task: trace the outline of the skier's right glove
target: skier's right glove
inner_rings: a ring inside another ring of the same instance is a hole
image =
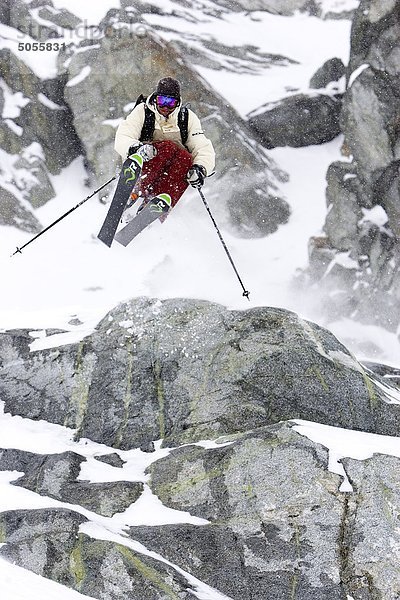
[[[146,144],[138,143],[140,144],[133,145],[129,148],[128,155],[129,157],[133,154],[139,154],[143,159],[145,163],[150,160],[156,156],[157,152],[156,148],[151,144]]]
[[[207,175],[206,169],[202,165],[194,164],[190,168],[187,173],[187,180],[191,186],[199,190],[204,184],[205,179]]]

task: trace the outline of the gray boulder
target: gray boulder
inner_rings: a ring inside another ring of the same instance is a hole
[[[54,580],[65,585],[73,587],[74,581],[70,571],[70,558],[73,554],[78,536],[79,526],[86,521],[85,517],[68,509],[56,508],[52,509],[20,510],[7,511],[0,513],[0,541],[3,545],[0,549],[0,556],[37,574]]]
[[[8,10],[4,7],[0,13],[0,21],[16,29],[20,32],[38,41],[47,42],[49,39],[62,37],[65,33],[65,29],[70,30],[74,28],[80,23],[80,19],[65,9],[56,9],[50,0],[8,0],[2,3],[8,6]]]
[[[394,145],[398,136],[394,124],[396,119],[398,96],[385,73],[368,68],[361,73],[347,91],[343,103],[343,109],[341,117],[342,128],[346,137],[346,142],[357,165],[359,176],[368,183],[373,183],[377,174],[390,165],[393,160],[397,158]]]
[[[143,490],[143,483],[122,481],[102,483],[92,483],[78,479],[82,462],[84,458],[72,452],[53,455],[39,455],[10,449],[12,450],[0,450],[0,470],[15,471],[21,471],[25,474],[16,480],[14,484],[44,496],[50,497],[65,502],[78,505],[103,516],[110,517],[125,510],[139,498]]]
[[[249,600],[256,597],[283,600],[293,595],[302,600],[346,599],[345,588],[342,582],[341,552],[342,548],[341,523],[346,501],[345,495],[339,493],[340,477],[326,471],[328,456],[326,450],[291,431],[286,423],[272,427],[259,429],[251,433],[225,438],[226,446],[209,450],[194,446],[188,446],[176,450],[150,467],[152,489],[167,506],[210,520],[212,524],[196,528],[181,525],[159,528],[131,528],[131,536],[143,542],[149,548],[161,553],[180,566],[235,600]]]
[[[359,221],[363,218],[362,210],[359,204],[360,190],[360,184],[353,165],[349,163],[343,163],[338,161],[330,165],[327,174],[327,194],[328,212],[325,222],[324,229],[332,245],[340,251],[350,250],[353,246],[355,236],[357,236],[359,227]]]
[[[55,8],[51,2],[44,0],[43,3],[38,12],[38,15],[40,18],[53,23],[57,27],[56,31],[59,33],[63,33],[62,30],[73,30],[81,23],[81,19],[76,16],[72,13],[64,8]]]
[[[188,589],[190,585],[186,578],[168,565],[118,543],[92,539],[78,532],[79,525],[86,521],[85,517],[66,509],[38,509],[40,510],[8,511],[0,514],[0,540],[3,545],[0,549],[0,555],[15,563],[40,575],[67,586],[89,596],[103,600],[120,600],[124,598],[147,600],[190,600],[194,596]]]
[[[10,162],[13,170],[12,174],[5,177],[7,184],[2,191],[2,203],[0,219],[1,224],[15,226],[28,231],[38,231],[40,227],[38,220],[29,210],[25,201],[29,202],[34,209],[41,206],[54,197],[55,193],[48,174],[57,174],[83,151],[73,128],[71,114],[64,101],[61,81],[56,79],[44,82],[21,60],[8,49],[1,49],[0,54],[0,75],[12,93],[22,94],[24,102],[15,113],[6,117],[0,126],[0,146],[8,153],[20,157],[10,156]],[[28,9],[25,4],[23,12]]]
[[[346,68],[343,63],[341,59],[335,57],[327,60],[315,73],[310,80],[310,88],[319,89],[327,87],[329,83],[338,82],[346,73]]]
[[[340,132],[339,120],[341,109],[341,94],[332,96],[321,94],[310,95],[296,94],[274,103],[267,104],[248,115],[248,123],[258,136],[262,144],[268,148],[280,146],[286,146],[299,147],[316,144],[322,144],[335,138]]]
[[[49,176],[46,163],[41,157],[28,155],[29,153],[22,151],[20,156],[14,164],[15,168],[22,171],[28,171],[31,177],[25,178],[23,176],[18,184],[18,188],[22,193],[24,200],[26,200],[31,204],[33,208],[37,208],[43,205],[56,196],[55,192]]]
[[[385,600],[397,600],[400,579],[397,567],[398,561],[400,537],[396,523],[400,509],[400,499],[398,481],[400,462],[396,456],[375,455],[366,461],[344,459],[344,465],[354,490],[349,496],[343,523],[343,536],[346,541],[346,546],[343,554],[344,562],[343,579],[350,594],[354,599],[385,598]]]
[[[241,432],[292,418],[302,418],[332,425],[398,436],[400,414],[397,406],[389,403],[357,362],[332,334],[288,311],[272,308],[257,308],[244,311],[229,311],[219,305],[193,300],[168,300],[161,302],[148,299],[136,299],[118,307],[103,319],[94,333],[79,344],[30,353],[28,332],[11,332],[0,335],[0,395],[7,411],[33,418],[42,418],[76,428],[78,437],[86,437],[112,446],[126,449],[146,445],[162,437],[166,445],[174,445],[236,432]]]

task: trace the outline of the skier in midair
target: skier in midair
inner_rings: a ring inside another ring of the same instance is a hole
[[[132,199],[140,195],[145,202],[160,194],[169,195],[171,199],[171,208],[175,205],[189,184],[196,188],[201,188],[207,176],[213,174],[215,163],[215,152],[211,141],[205,136],[199,119],[193,111],[182,106],[180,82],[171,77],[165,77],[159,80],[155,91],[146,99],[141,97],[134,109],[118,127],[115,139],[115,149],[125,161],[127,156],[139,151],[145,159],[140,181],[133,190]]]

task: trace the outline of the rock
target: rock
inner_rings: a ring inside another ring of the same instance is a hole
[[[227,202],[230,216],[230,221],[242,238],[254,238],[261,237],[276,231],[279,224],[283,224],[288,222],[290,215],[290,208],[288,204],[279,197],[266,193],[263,189],[251,187],[247,189],[245,185],[240,187],[240,195],[237,191],[231,195]]]
[[[397,13],[399,6],[398,0],[384,0],[380,3],[376,0],[361,0],[360,4],[353,19],[351,35],[351,49],[349,67],[349,75],[363,64],[369,64],[374,71],[386,71],[388,75],[396,77],[399,73],[398,51],[400,26]]]
[[[130,528],[131,535],[146,544],[148,548],[158,552],[231,598],[244,600],[272,597],[276,600],[289,598],[291,593],[302,599],[344,599],[345,595],[341,580],[341,523],[345,505],[345,495],[338,493],[339,477],[326,471],[328,460],[327,451],[293,432],[287,424],[280,424],[272,427],[258,429],[251,433],[225,438],[221,441],[232,443],[220,448],[211,449],[189,446],[176,450],[150,467],[152,489],[167,506],[210,520],[212,524],[195,528],[181,525],[158,528]]]
[[[125,463],[120,457],[117,453],[111,453],[113,454],[109,454],[100,456],[94,456],[95,459],[99,461],[117,468],[122,468]]]
[[[292,15],[297,11],[306,11],[311,10],[313,13],[317,6],[316,2],[305,0],[279,0],[279,3],[275,0],[236,0],[233,2],[229,0],[216,0],[214,4],[236,11],[265,11],[284,16],[288,16]]]
[[[86,518],[79,514],[68,509],[56,508],[43,509],[6,511],[0,514],[0,521],[1,541],[4,545],[0,549],[0,555],[12,562],[42,576],[47,577],[65,585],[73,587],[74,581],[70,571],[70,556],[73,552],[78,536],[78,531],[80,524],[85,522]]]
[[[310,88],[319,89],[327,87],[329,83],[334,82],[338,82],[346,73],[346,69],[341,59],[335,57],[326,61],[315,73],[312,77],[310,81]]]
[[[48,173],[46,165],[42,158],[37,156],[29,157],[28,153],[21,152],[21,155],[14,165],[18,170],[30,172],[27,178],[22,177],[19,187],[25,199],[30,202],[33,208],[37,208],[43,205],[56,196],[55,192]]]
[[[127,597],[148,600],[189,600],[194,597],[190,590],[191,583],[171,566],[121,544],[99,540],[94,540],[83,534],[78,534],[78,526],[87,520],[77,513],[63,509],[36,509],[38,510],[10,511],[1,513],[0,518],[1,541],[4,545],[0,549],[0,555],[22,567],[74,589],[87,596],[111,600],[120,600]]]
[[[149,600],[163,600],[167,598],[173,600],[192,600],[193,596],[190,584],[181,573],[177,572],[172,566],[141,553],[121,544],[98,540],[92,540],[86,536],[80,536],[79,544],[75,551],[77,559],[74,563],[75,567],[75,586],[82,594],[110,600],[120,600],[127,598]]]
[[[2,2],[0,5],[0,22],[4,24],[9,26],[10,24],[10,2],[8,1],[6,2]]]
[[[400,378],[400,369],[386,364],[378,363],[371,361],[363,361],[363,365],[370,370],[375,373],[383,377],[383,378],[387,378],[393,383],[399,386]]]
[[[330,96],[323,94],[317,94],[310,96],[302,94],[296,94],[274,103],[267,104],[248,115],[249,124],[259,137],[260,141],[268,148],[273,148],[279,146],[285,146],[300,147],[315,144],[320,144],[331,140],[340,133],[339,119],[341,108],[341,95]]]
[[[1,204],[0,219],[0,225],[10,225],[31,233],[38,233],[41,229],[40,223],[34,215],[34,214],[27,210],[14,195],[0,185],[0,200]]]
[[[80,19],[65,9],[55,9],[51,0],[23,0],[12,0],[11,5],[7,12],[4,8],[0,15],[0,21],[18,30],[22,33],[27,35],[35,40],[45,42],[52,38],[63,37],[65,33],[62,29],[73,29],[80,23]]]
[[[358,223],[363,217],[362,211],[358,201],[360,194],[360,184],[353,165],[349,163],[343,163],[338,161],[330,165],[327,175],[327,191],[328,211],[324,227],[324,230],[329,238],[330,245],[341,251],[345,251],[352,248],[359,229]]]
[[[14,450],[0,450],[0,470],[11,470],[21,471],[26,473],[15,481],[16,485],[50,498],[78,505],[103,516],[110,517],[117,513],[123,512],[140,497],[143,490],[143,484],[138,482],[121,481],[101,483],[92,483],[78,479],[83,457],[72,452],[45,456]]]
[[[399,211],[400,199],[399,176],[400,155],[399,102],[400,93],[399,76],[400,28],[398,16],[400,5],[398,0],[379,2],[372,0],[362,0],[355,14],[352,26],[350,59],[348,71],[348,86],[343,99],[343,106],[340,120],[345,139],[342,149],[351,162],[334,164],[329,168],[327,194],[330,207],[325,226],[333,264],[343,263],[341,252],[347,251],[346,262],[354,267],[323,270],[321,266],[326,260],[326,250],[313,247],[310,262],[310,277],[305,276],[306,285],[311,280],[320,298],[320,306],[315,310],[322,310],[328,320],[349,317],[365,323],[381,326],[396,333],[400,317],[400,279],[397,266],[400,260],[399,233]]]
[[[54,6],[50,5],[46,2],[46,5],[40,8],[38,12],[38,16],[42,19],[49,21],[55,24],[58,27],[56,28],[73,30],[81,23],[81,19],[65,9],[55,9]]]
[[[13,109],[0,126],[0,146],[11,155],[2,174],[7,185],[2,186],[2,207],[1,224],[14,226],[27,231],[38,232],[41,226],[34,215],[27,210],[26,200],[35,208],[40,207],[56,195],[48,173],[57,174],[75,158],[82,153],[82,148],[73,128],[71,113],[64,100],[60,82],[56,80],[42,81],[27,65],[8,49],[4,48],[0,51],[0,76],[2,80],[2,97],[5,89],[8,96],[15,94],[19,96],[17,104],[13,98]],[[18,17],[24,14],[29,8],[24,4]],[[46,92],[54,98],[47,97]],[[33,9],[33,4],[28,5]]]
[[[388,403],[384,396],[373,384],[361,366],[332,334],[288,311],[272,308],[256,308],[245,311],[229,311],[221,306],[201,301],[136,299],[116,308],[100,322],[94,333],[78,344],[30,353],[28,339],[20,332],[0,334],[0,396],[5,404],[5,410],[31,418],[42,418],[77,429],[77,437],[86,437],[117,448],[130,449],[163,438],[165,445],[176,445],[252,429],[293,418],[301,418],[337,426],[398,436],[400,416],[398,406]]]
[[[28,101],[20,110],[19,116],[14,118],[15,124],[23,130],[20,137],[22,147],[26,147],[33,143],[41,145],[48,170],[53,174],[57,174],[75,158],[82,153],[82,148],[73,126],[71,112],[61,95],[60,82],[49,80],[44,84],[23,61],[19,59],[7,49],[1,49],[0,58],[4,59],[3,68],[0,68],[0,74],[4,79],[10,90],[21,93]],[[48,89],[55,99],[48,98],[45,93]]]
[[[355,598],[384,598],[388,600],[395,600],[398,595],[400,580],[397,568],[399,557],[399,546],[400,542],[399,531],[396,525],[400,511],[400,501],[398,477],[400,462],[396,456],[375,455],[368,460],[360,461],[344,459],[344,465],[354,490],[349,496],[343,523],[343,538],[345,543],[343,579],[350,595]]]
[[[346,141],[355,160],[360,177],[367,182],[373,182],[375,173],[379,170],[387,167],[395,157],[393,153],[393,128],[397,113],[397,95],[384,73],[366,68],[358,77],[347,91],[343,101],[343,108],[341,118],[342,128],[346,137]]]
[[[249,567],[246,563],[245,558],[246,549],[242,539],[237,536],[233,531],[224,525],[215,524],[200,526],[181,524],[173,525],[131,527],[129,531],[132,538],[142,543],[149,549],[160,554],[176,565],[192,574],[212,587],[234,599],[246,600],[251,597],[251,585],[248,580],[252,578],[248,573]],[[260,581],[263,575],[259,574]]]

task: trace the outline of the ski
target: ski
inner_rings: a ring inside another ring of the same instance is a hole
[[[118,226],[126,205],[129,199],[132,189],[140,176],[143,164],[143,158],[138,154],[133,154],[124,161],[113,198],[103,224],[97,237],[110,248]]]
[[[140,177],[142,171],[143,163],[148,161],[155,157],[157,153],[156,148],[150,144],[143,144],[132,154],[124,161],[118,181],[116,189],[105,220],[97,237],[110,248],[122,215],[127,204],[131,193],[133,189]]]
[[[159,194],[159,195],[150,200],[130,222],[116,234],[114,239],[122,245],[126,247],[131,241],[149,225],[162,215],[166,215],[171,207],[172,201],[169,194]]]

